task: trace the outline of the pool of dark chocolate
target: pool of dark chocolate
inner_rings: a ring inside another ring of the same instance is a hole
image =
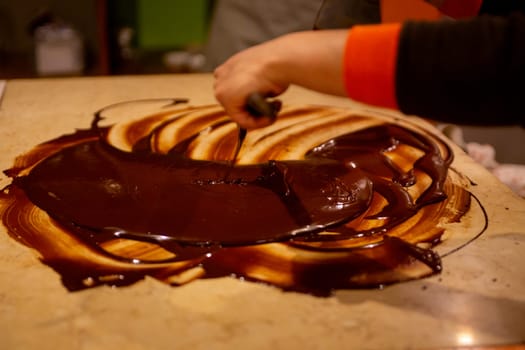
[[[120,263],[114,266],[88,263],[86,258],[65,258],[29,237],[39,233],[11,220],[9,215],[3,215],[4,222],[10,231],[22,232],[22,241],[43,253],[43,261],[61,273],[65,285],[72,290],[103,284],[127,285],[150,274],[162,279],[174,271],[166,272],[166,265],[185,263],[177,271],[200,269],[199,277],[219,277],[232,275],[273,284],[282,288],[323,294],[337,288],[370,287],[412,278],[405,268],[413,265],[426,271],[423,276],[441,271],[441,259],[431,248],[424,248],[388,233],[394,228],[407,221],[424,208],[447,200],[445,184],[453,153],[448,148],[444,155],[434,138],[396,124],[385,122],[332,138],[312,148],[299,160],[269,160],[255,164],[233,165],[230,161],[192,159],[186,155],[195,135],[176,142],[168,153],[160,154],[147,145],[149,136],[140,140],[130,152],[113,146],[106,137],[110,127],[100,127],[96,117],[91,129],[60,137],[44,145],[53,150],[23,170],[15,167],[5,172],[14,179],[2,195],[14,198],[8,203],[12,207],[25,201],[25,206],[34,205],[47,214],[56,226],[99,254]],[[115,240],[159,247],[163,254],[146,256],[119,253],[109,248]],[[407,172],[387,156],[385,152],[394,152],[399,145],[411,146],[422,154]],[[416,199],[406,190],[418,182],[418,172],[431,178],[430,183]],[[305,257],[297,260],[271,250],[277,247],[302,251]],[[379,225],[356,229],[351,223],[357,218],[380,221]],[[371,237],[369,244],[349,248],[337,243]],[[386,203],[375,213],[368,212],[376,195]],[[253,266],[276,271],[262,278]],[[439,242],[439,233],[432,236],[431,245]],[[276,277],[279,273],[287,274],[286,282]],[[465,211],[468,205],[463,202],[461,210]]]

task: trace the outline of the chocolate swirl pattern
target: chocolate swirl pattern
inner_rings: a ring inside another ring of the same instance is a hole
[[[12,168],[4,172],[14,180],[2,193],[0,199],[3,223],[13,237],[40,252],[42,261],[60,273],[65,287],[75,290],[103,284],[128,285],[149,275],[176,286],[196,279],[229,276],[263,282],[289,290],[326,294],[335,289],[376,286],[427,276],[441,271],[441,259],[434,249],[441,244],[446,225],[457,222],[470,208],[470,196],[463,176],[448,170],[454,156],[446,143],[426,130],[405,120],[370,112],[322,106],[285,106],[277,122],[266,128],[249,132],[235,165],[231,163],[236,144],[237,128],[217,105],[190,106],[180,99],[157,112],[103,126],[103,122],[118,106],[97,111],[91,128],[60,137],[40,145],[18,158]],[[480,233],[473,228],[467,235],[467,240]]]

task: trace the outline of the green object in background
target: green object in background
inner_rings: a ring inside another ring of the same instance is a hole
[[[137,8],[138,46],[143,49],[161,49],[184,48],[189,46],[200,45],[204,43],[207,35],[209,7],[210,0],[137,0]]]

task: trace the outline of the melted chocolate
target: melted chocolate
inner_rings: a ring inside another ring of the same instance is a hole
[[[193,160],[176,155],[162,155],[151,153],[129,153],[120,151],[100,141],[95,141],[66,148],[39,163],[29,175],[15,179],[15,184],[23,189],[31,201],[64,225],[76,226],[95,232],[100,236],[135,238],[147,237],[157,240],[172,240],[184,245],[215,245],[224,246],[253,244],[284,240],[305,233],[316,232],[323,228],[346,222],[361,214],[369,205],[372,192],[372,183],[360,170],[346,168],[341,162],[319,159],[308,161],[273,161],[263,164],[231,167],[229,163]]]
[[[151,149],[151,134],[138,138],[130,152],[117,149],[106,139],[108,129],[97,127],[101,118],[98,113],[91,129],[51,141],[46,145],[55,151],[44,157],[25,175],[16,167],[6,172],[14,178],[13,186],[3,194],[13,196],[23,208],[28,200],[48,214],[60,228],[104,256],[134,265],[129,267],[94,264],[84,259],[64,259],[61,254],[44,252],[44,261],[62,274],[65,285],[74,290],[102,283],[118,285],[132,283],[148,273],[162,279],[174,272],[158,263],[186,263],[174,270],[202,269],[205,277],[233,275],[266,282],[288,289],[323,293],[332,289],[378,285],[407,279],[403,266],[414,265],[426,271],[419,275],[440,272],[440,257],[430,249],[422,249],[400,238],[389,235],[392,230],[412,217],[424,207],[446,200],[445,184],[452,155],[447,146],[444,153],[434,139],[395,124],[384,123],[333,138],[311,149],[302,160],[270,160],[265,163],[233,166],[227,161],[190,159],[186,155],[198,134],[178,140],[165,155]],[[123,253],[107,247],[121,240],[151,244],[164,252],[151,257]],[[407,172],[385,155],[402,144],[419,150],[422,154]],[[431,178],[430,184],[415,199],[407,189],[417,184],[419,172]],[[422,240],[437,242],[442,231]],[[384,202],[374,213],[371,208],[378,198]],[[368,220],[375,225],[356,226],[354,222]],[[15,224],[4,217],[7,226],[13,228]],[[29,242],[37,249],[46,251],[41,245]],[[224,121],[210,123],[220,128]],[[354,241],[368,239],[356,247]],[[271,271],[262,276],[258,269]]]

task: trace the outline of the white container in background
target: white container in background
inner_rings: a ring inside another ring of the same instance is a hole
[[[38,27],[35,32],[35,61],[37,74],[42,76],[57,75],[78,75],[83,73],[84,67],[84,49],[82,40],[79,34],[72,28],[66,25],[54,23]]]

